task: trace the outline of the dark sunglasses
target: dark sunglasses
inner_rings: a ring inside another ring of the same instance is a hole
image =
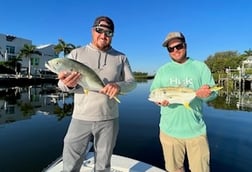
[[[183,43],[181,43],[177,45],[172,47],[167,47],[168,51],[169,53],[170,51],[170,53],[174,51],[175,47],[177,50],[180,50],[184,48],[185,46],[185,44]]]
[[[110,30],[105,30],[99,27],[95,27],[95,31],[100,34],[104,33],[107,37],[112,37],[113,36],[113,32]]]

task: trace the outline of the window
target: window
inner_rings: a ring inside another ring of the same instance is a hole
[[[31,65],[34,66],[38,66],[39,64],[39,58],[33,57],[31,59]]]
[[[15,47],[13,46],[8,46],[7,44],[6,49],[8,54],[15,54]]]
[[[15,48],[16,47],[12,46],[7,45],[6,48],[9,61],[10,60],[16,58],[15,49]]]
[[[8,106],[5,111],[6,114],[15,114],[15,106]]]

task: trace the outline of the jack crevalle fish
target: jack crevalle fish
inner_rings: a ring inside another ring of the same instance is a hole
[[[152,90],[149,96],[148,100],[154,102],[161,102],[165,100],[166,100],[170,103],[168,104],[182,104],[186,107],[189,107],[189,103],[196,97],[196,93],[193,89],[185,87],[165,87],[163,88],[159,88]],[[223,88],[221,87],[215,86],[210,88],[212,92],[213,91],[217,91]]]
[[[81,77],[78,83],[79,85],[83,87],[84,91],[84,93],[88,94],[88,91],[92,91],[99,92],[105,85],[103,82],[93,69],[92,69],[84,64],[77,61],[73,59],[67,58],[54,58],[56,59],[49,60],[46,64],[45,62],[45,67],[49,69],[51,71],[57,74],[63,71],[66,72],[73,72],[73,71],[77,72],[81,74]],[[120,103],[120,100],[116,97],[112,97],[119,103]]]

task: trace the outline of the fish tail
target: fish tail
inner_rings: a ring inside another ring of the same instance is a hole
[[[224,87],[218,86],[214,86],[210,88],[212,92],[213,91],[217,91],[222,89]]]

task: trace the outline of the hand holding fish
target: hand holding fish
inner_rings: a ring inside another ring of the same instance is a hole
[[[196,91],[196,96],[200,98],[204,98],[209,97],[212,91],[211,90],[210,86],[206,85],[204,85]]]
[[[58,73],[58,79],[62,81],[67,87],[72,87],[72,88],[76,86],[77,85],[80,78],[80,73],[76,72],[70,72],[62,71]]]
[[[151,91],[151,92],[148,99],[149,100],[156,103],[157,105],[162,106],[167,106],[171,104],[182,104],[186,107],[189,107],[189,104],[196,96],[200,98],[204,98],[209,97],[212,91],[217,91],[223,88],[221,87],[216,86],[212,87],[207,86],[209,85],[205,85],[196,91],[193,90],[193,89],[185,87],[169,87],[157,88]]]
[[[45,65],[48,69],[57,74],[58,74],[58,79],[62,81],[65,85],[71,88],[75,87],[78,84],[82,87],[85,94],[87,94],[89,90],[90,91],[100,92],[107,95],[111,98],[115,99],[119,104],[121,102],[120,101],[115,95],[120,92],[120,88],[117,84],[113,84],[111,83],[105,86],[105,85],[98,75],[97,75],[95,71],[86,65],[77,61],[73,59],[67,58],[55,58],[45,63]]]
[[[104,94],[108,95],[110,99],[114,98],[120,91],[120,87],[115,83],[109,83],[105,85],[106,86],[102,88],[99,92]]]
[[[169,105],[169,101],[168,100],[164,100],[160,102],[154,102],[159,106],[168,106]]]

